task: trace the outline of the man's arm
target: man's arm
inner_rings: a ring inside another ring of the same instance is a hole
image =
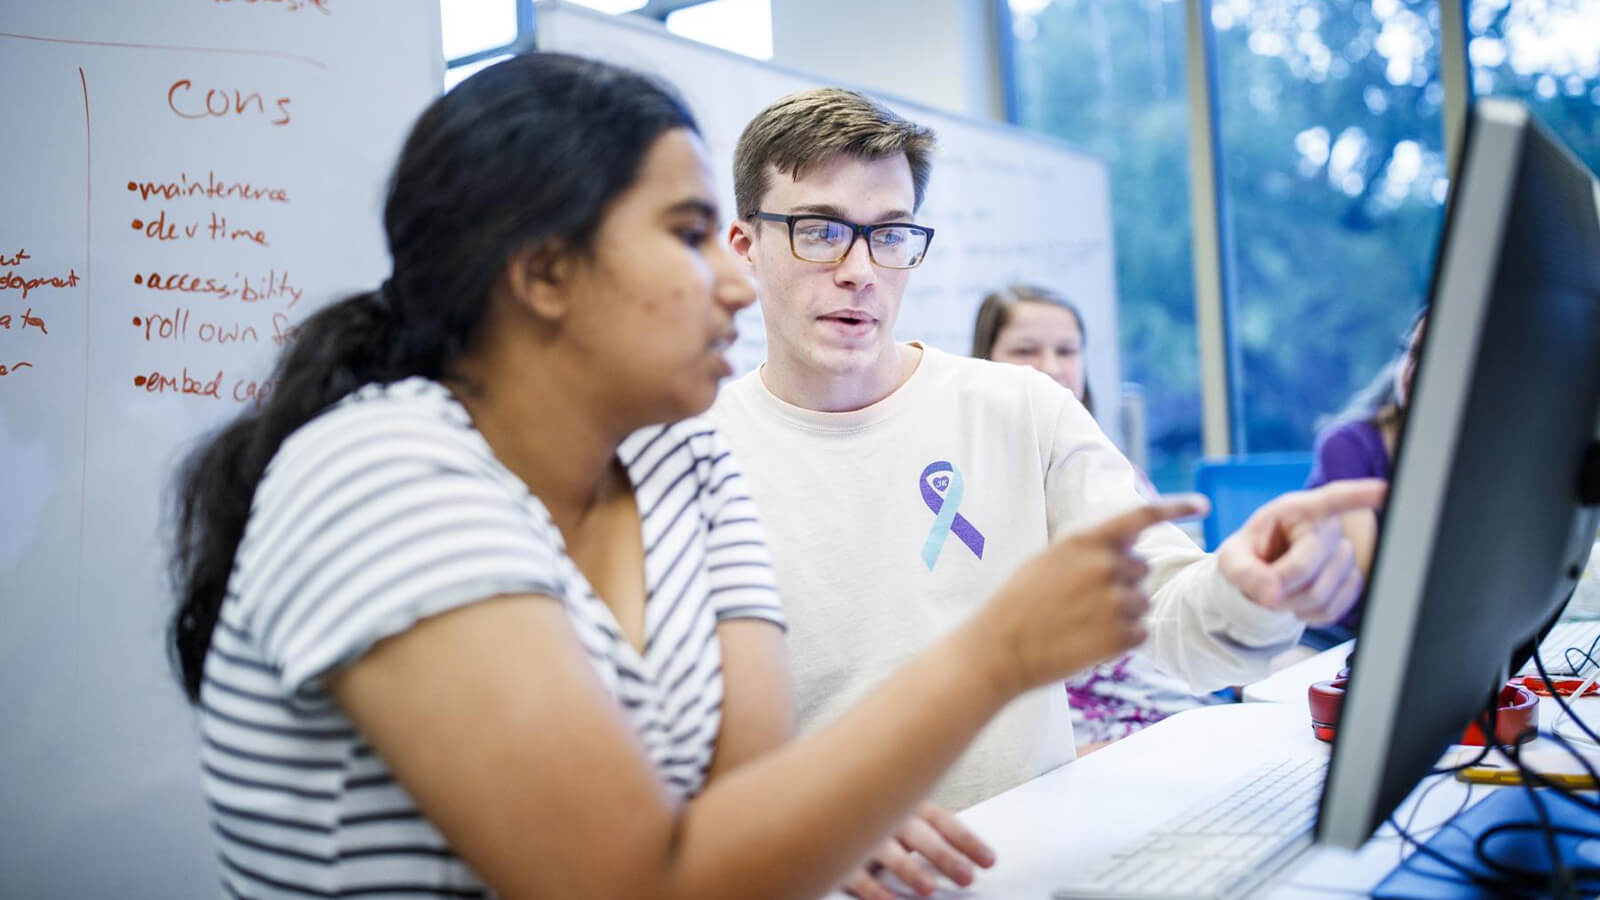
[[[1164,524],[1143,531],[1133,549],[1151,568],[1144,585],[1152,598],[1146,623],[1150,637],[1140,649],[1165,670],[1203,691],[1265,678],[1272,658],[1296,644],[1306,622],[1334,621],[1359,596],[1373,536],[1371,508],[1382,503],[1382,483],[1349,481],[1308,492],[1295,492],[1267,505],[1213,555],[1205,553],[1175,526]],[[1046,473],[1047,508],[1052,539],[1140,503],[1139,475],[1079,405],[1061,403]]]

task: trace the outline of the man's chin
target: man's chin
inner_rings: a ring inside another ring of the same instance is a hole
[[[883,363],[888,356],[881,347],[874,345],[840,346],[835,345],[812,346],[809,356],[814,367],[829,374],[839,376],[848,376],[870,371]]]

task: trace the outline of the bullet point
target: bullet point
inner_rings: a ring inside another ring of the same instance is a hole
[[[139,230],[144,227],[144,223],[138,219],[133,219],[131,225],[134,230]]]
[[[143,284],[143,279],[141,274],[136,274],[133,279],[135,284]]]
[[[129,181],[127,185],[129,191],[137,191],[137,184],[133,181]]]
[[[142,319],[136,316],[132,318],[132,322],[133,326],[137,327],[142,325]]]
[[[146,377],[141,375],[135,377],[133,381],[136,387],[143,387],[146,383]]]

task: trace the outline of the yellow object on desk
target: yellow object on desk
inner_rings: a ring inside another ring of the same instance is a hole
[[[1519,753],[1524,766],[1555,786],[1569,789],[1590,790],[1600,787],[1593,774],[1584,768],[1582,761],[1568,752],[1555,750],[1526,750]],[[1499,785],[1519,785],[1523,783],[1519,767],[1497,750],[1480,761],[1455,771],[1456,779],[1465,783]],[[1473,762],[1482,752],[1482,748],[1466,748],[1446,755],[1440,766],[1447,768]],[[1590,765],[1600,769],[1600,762],[1590,759]]]

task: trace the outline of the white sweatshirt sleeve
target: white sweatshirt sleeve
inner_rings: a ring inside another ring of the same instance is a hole
[[[1267,674],[1270,659],[1295,644],[1304,626],[1288,612],[1267,610],[1251,602],[1219,572],[1215,556],[1202,552],[1176,525],[1164,524],[1145,530],[1133,548],[1151,567],[1145,585],[1152,602],[1146,622],[1150,636],[1141,650],[1166,671],[1189,682],[1197,692],[1258,680]],[[1140,476],[1072,395],[1041,376],[1033,384],[1037,404],[1057,406],[1045,470],[1049,532],[1052,540],[1141,504]],[[1040,422],[1053,421],[1049,415],[1040,415]]]

